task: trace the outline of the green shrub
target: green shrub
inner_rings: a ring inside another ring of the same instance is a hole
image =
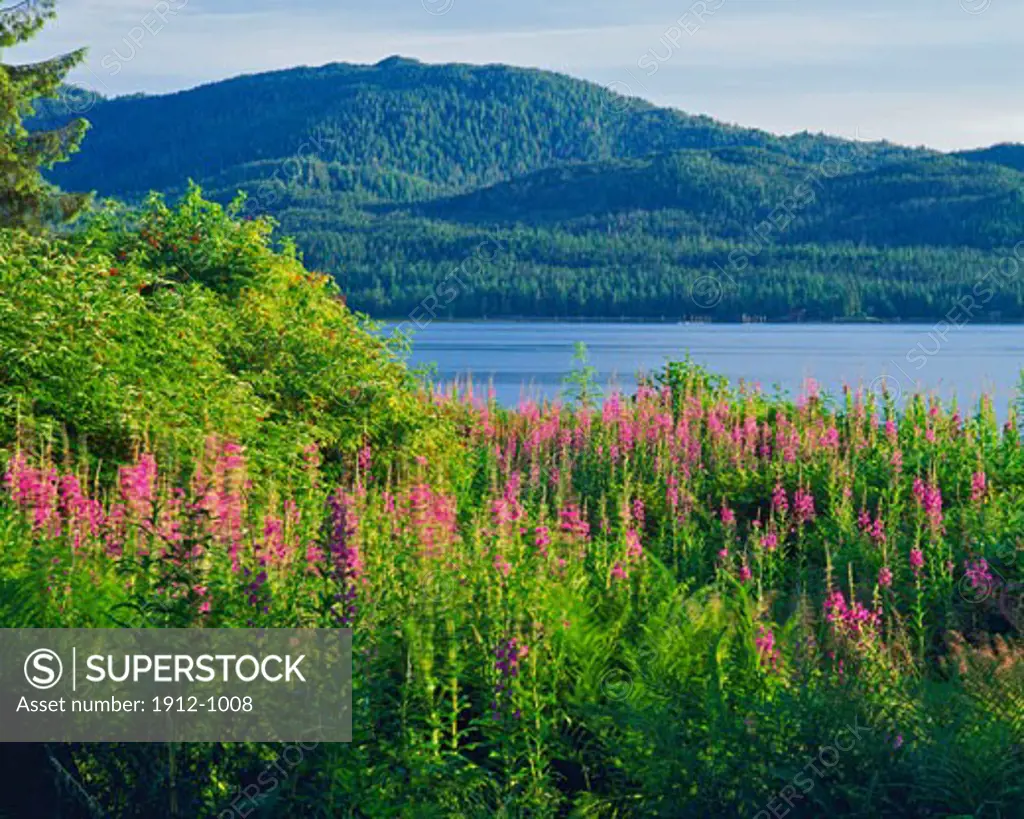
[[[171,449],[194,447],[210,429],[228,434],[248,448],[256,467],[265,468],[316,442],[327,463],[339,463],[368,444],[381,464],[397,453],[426,454],[447,440],[447,433],[400,359],[402,348],[381,339],[370,321],[349,311],[331,278],[306,271],[290,246],[276,252],[269,244],[270,221],[237,221],[220,206],[204,201],[194,185],[178,207],[170,208],[156,195],[137,213],[112,204],[90,217],[81,233],[39,238],[17,230],[0,230],[0,418],[9,429],[17,416],[65,429],[72,442],[87,443],[94,454],[109,459],[125,458],[143,439]]]

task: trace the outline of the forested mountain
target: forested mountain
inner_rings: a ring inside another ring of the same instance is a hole
[[[244,76],[165,96],[121,98],[97,102],[87,114],[94,127],[87,145],[73,165],[58,169],[53,178],[68,187],[94,186],[104,194],[123,194],[180,185],[182,178],[204,179],[236,166],[302,155],[345,166],[383,167],[455,189],[507,179],[558,163],[641,156],[657,151],[736,145],[775,147],[797,158],[815,160],[841,141],[807,135],[783,138],[619,96],[595,84],[544,71],[503,66],[429,65],[396,56],[372,66],[338,64]],[[873,159],[905,154],[906,150],[879,142],[870,153]]]
[[[1020,171],[1024,171],[1024,144],[1004,143],[986,148],[959,152],[953,155],[969,161],[990,163],[1002,165]]]
[[[218,202],[248,193],[247,213],[274,215],[313,265],[336,276],[353,307],[384,317],[404,317],[456,270],[461,286],[435,308],[443,316],[707,317],[829,318],[940,319],[1024,238],[1024,146],[1007,145],[953,154],[807,134],[779,137],[618,96],[594,84],[549,72],[504,66],[430,65],[395,57],[371,66],[339,64],[245,76],[166,96],[96,99],[86,114],[94,126],[80,154],[51,174],[63,186],[136,200],[152,188],[177,195],[185,178],[193,178]],[[973,320],[1024,318],[1024,290],[1017,276],[1004,276]],[[59,105],[39,113],[48,125],[62,117]]]
[[[988,248],[1015,243],[1024,224],[1024,176],[989,164],[976,164],[943,156],[926,156],[889,164],[871,171],[853,172],[853,161],[837,151],[834,166],[818,168],[763,149],[729,148],[669,152],[641,160],[618,160],[552,168],[460,196],[431,201],[413,211],[443,219],[483,223],[572,224],[582,218],[649,212],[682,211],[692,230],[711,236],[740,239],[803,181],[813,193],[813,202],[796,202],[782,241],[789,243],[849,241],[874,245],[928,245]]]

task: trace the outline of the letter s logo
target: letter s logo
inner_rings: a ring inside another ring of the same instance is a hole
[[[63,671],[62,663],[59,657],[53,650],[43,648],[33,651],[26,659],[24,669],[26,679],[35,689],[45,690],[53,687],[60,681]]]

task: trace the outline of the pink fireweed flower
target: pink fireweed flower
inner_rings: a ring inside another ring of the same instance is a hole
[[[492,502],[491,506],[492,518],[493,522],[496,527],[501,528],[512,522],[516,519],[516,513],[512,506],[503,498],[498,498]]]
[[[70,521],[81,516],[88,501],[86,496],[77,477],[71,474],[60,477],[58,484],[59,508],[64,517]]]
[[[638,498],[633,500],[632,509],[632,517],[639,527],[643,528],[645,524],[645,507],[642,499]]]
[[[512,472],[508,477],[503,491],[502,500],[508,505],[511,515],[511,520],[518,521],[523,515],[523,509],[519,502],[519,497],[521,482],[521,476],[519,472]]]
[[[494,556],[493,561],[493,566],[503,577],[507,578],[512,572],[512,566],[503,555],[499,553]]]
[[[739,568],[737,574],[739,580],[744,583],[748,582],[752,577],[752,572],[746,562],[743,562]]]
[[[924,511],[928,519],[930,528],[934,531],[939,531],[942,527],[943,516],[942,511],[942,496],[938,485],[933,485],[923,482],[920,478],[916,478],[913,487],[913,492],[918,503]]]
[[[919,477],[915,477],[912,487],[913,494],[918,504],[923,506],[926,489],[926,483]]]
[[[778,545],[778,536],[776,532],[772,531],[767,533],[760,539],[760,544],[762,548],[769,552],[774,552]]]
[[[629,529],[626,534],[626,553],[627,561],[631,563],[639,562],[643,556],[643,549],[639,535],[635,529]]]
[[[736,526],[736,520],[735,513],[723,502],[720,512],[721,521],[726,527]]]
[[[357,464],[359,469],[364,472],[370,469],[372,464],[372,452],[371,447],[367,444],[360,449],[357,456]]]
[[[858,524],[864,534],[869,537],[878,545],[884,543],[886,539],[884,523],[880,516],[873,521],[867,510],[862,510],[858,516]]]
[[[358,525],[352,497],[339,488],[327,499],[330,515],[327,549],[330,565],[327,575],[336,586],[334,610],[342,627],[350,627],[357,612],[357,584],[362,580],[363,572],[362,559],[357,541]]]
[[[602,408],[602,421],[606,426],[610,426],[616,423],[622,416],[622,410],[621,399],[617,392],[610,395],[604,402]]]
[[[269,514],[264,516],[262,557],[272,562],[280,562],[286,557],[286,550],[284,542],[284,521],[274,516]]]
[[[914,548],[910,550],[909,560],[909,564],[916,577],[920,572],[924,565],[924,556],[922,550],[918,548]]]
[[[978,503],[985,497],[987,490],[987,477],[985,471],[977,471],[972,474],[971,498],[971,502]]]
[[[878,546],[886,541],[885,526],[880,516],[873,521],[870,529],[867,533]]]
[[[994,583],[994,579],[989,566],[983,557],[975,561],[965,561],[965,574],[970,582],[972,590],[977,590],[990,591]]]
[[[781,515],[785,515],[789,509],[789,505],[786,492],[780,483],[776,483],[772,496],[772,510]]]
[[[807,377],[804,381],[803,388],[796,401],[798,409],[803,409],[809,405],[814,403],[819,397],[819,386],[816,380],[811,377]]]
[[[618,445],[621,451],[628,453],[633,451],[637,435],[635,426],[636,422],[627,418],[627,419],[620,423],[618,430]]]
[[[152,516],[155,486],[157,477],[157,464],[155,459],[150,453],[144,453],[134,465],[121,467],[119,471],[119,479],[120,489],[128,510],[136,519],[147,520]]]
[[[51,535],[56,536],[60,533],[60,521],[57,515],[58,487],[58,475],[56,469],[38,469],[28,466],[27,460],[19,453],[11,459],[4,477],[4,482],[10,492],[15,504],[32,512],[33,529],[40,530],[47,529]]]
[[[207,513],[209,530],[218,544],[227,545],[234,571],[240,569],[239,556],[243,540],[244,490],[248,484],[245,474],[245,463],[240,446],[229,442],[218,448],[216,438],[210,438],[207,443],[207,457],[214,460],[211,477],[206,479],[202,464],[197,468],[193,483],[197,509]]]
[[[184,489],[175,487],[169,495],[165,504],[159,513],[157,524],[157,532],[164,545],[161,555],[165,557],[172,554],[181,554],[178,548],[185,538],[182,532],[182,511],[186,504],[186,494]]]
[[[791,463],[797,461],[797,456],[800,446],[800,433],[794,428],[790,433],[786,442],[782,450],[784,462]]]
[[[530,471],[530,486],[535,487],[539,486],[541,477],[541,465],[539,461],[536,461],[532,463]]]
[[[110,504],[105,520],[104,541],[108,555],[118,558],[123,552],[123,547],[126,535],[126,514],[125,505],[118,503]]]
[[[673,474],[669,474],[667,480],[666,497],[666,501],[673,511],[676,509],[679,503],[679,491],[678,478]]]
[[[551,543],[550,532],[547,526],[536,526],[534,534],[534,544],[541,556],[546,557],[548,554],[548,547]]]
[[[559,517],[561,530],[578,539],[585,540],[590,537],[590,526],[582,517],[580,509],[576,504],[568,503],[560,510]]]
[[[888,419],[885,424],[885,435],[890,442],[895,443],[898,437],[897,428],[895,421],[891,419]]]
[[[427,558],[437,557],[455,538],[456,530],[455,504],[453,499],[440,493],[435,493],[426,483],[417,483],[409,489],[403,502],[404,517],[403,522],[404,528],[412,533],[421,546],[422,555]]]
[[[616,562],[613,567],[611,571],[611,575],[613,579],[619,580],[624,579],[628,576],[626,571],[620,562]]]
[[[836,635],[849,636],[857,638],[875,630],[880,622],[880,613],[869,609],[858,602],[854,601],[852,605],[848,605],[842,592],[837,590],[831,593],[825,600],[824,607],[826,614],[826,619],[832,626],[833,631]]]
[[[69,474],[61,477],[58,483],[58,508],[66,523],[71,534],[74,548],[77,550],[86,536],[98,537],[105,518],[101,501],[88,498],[76,476]]]
[[[813,496],[810,490],[805,490],[799,487],[794,494],[794,515],[798,524],[807,522],[815,517],[815,509]]]
[[[903,456],[901,450],[895,449],[890,459],[890,464],[897,473],[901,472],[903,465]]]
[[[758,635],[755,639],[755,645],[757,649],[759,659],[764,667],[776,670],[780,655],[775,643],[775,637],[772,630],[760,625]]]
[[[883,567],[879,570],[878,579],[878,585],[883,588],[891,588],[893,577],[891,570],[887,567]]]

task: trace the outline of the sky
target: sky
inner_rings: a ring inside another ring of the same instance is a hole
[[[505,63],[559,71],[667,106],[781,134],[809,131],[949,150],[1024,140],[1024,2],[1017,0],[544,0],[75,0],[57,0],[60,17],[32,42],[4,54],[5,61],[28,62],[85,45],[91,49],[87,65],[70,76],[73,82],[108,95],[169,92],[245,73],[334,62],[374,63],[395,53],[429,62]]]

